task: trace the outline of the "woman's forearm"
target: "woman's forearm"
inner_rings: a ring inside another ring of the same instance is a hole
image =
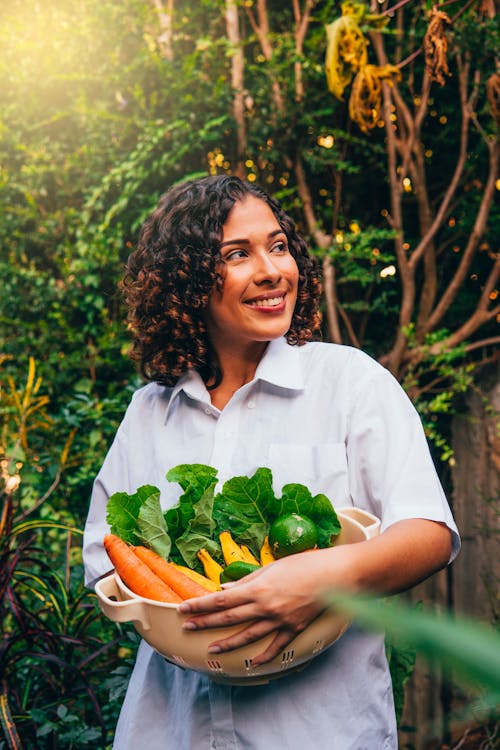
[[[393,524],[379,536],[366,542],[343,546],[337,550],[341,555],[332,555],[331,563],[325,570],[325,578],[331,582],[332,589],[339,586],[339,572],[335,563],[342,565],[343,579],[343,587],[357,591],[364,591],[383,594],[392,594],[406,590],[444,567],[448,562],[451,551],[451,532],[444,524],[424,519],[408,519]]]

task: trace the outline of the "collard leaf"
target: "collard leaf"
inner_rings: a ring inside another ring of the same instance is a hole
[[[170,530],[171,537],[184,563],[191,567],[199,567],[196,553],[201,547],[205,547],[210,553],[220,557],[220,549],[215,539],[216,524],[213,516],[214,494],[214,484],[210,484],[203,493],[201,497],[192,507],[192,515],[182,533],[177,536]]]
[[[206,490],[212,490],[212,495],[217,479],[217,472],[214,468],[201,464],[182,464],[170,469],[166,476],[168,481],[178,483],[184,491],[176,506],[165,511],[165,518],[170,536],[174,541],[185,532],[195,515],[195,508],[198,501],[203,497]]]
[[[185,492],[190,492],[196,495],[197,500],[208,487],[216,482],[217,476],[217,470],[212,467],[202,464],[180,464],[168,471],[166,477],[169,482],[177,482]]]
[[[177,549],[180,556],[178,562],[191,568],[202,572],[202,566],[197,557],[197,553],[201,548],[205,548],[211,556],[217,559],[222,554],[218,543],[209,537],[197,532],[187,533],[175,541]]]
[[[111,495],[108,501],[106,519],[112,533],[118,536],[130,544],[136,544],[140,541],[137,533],[137,520],[139,516],[140,510],[147,498],[156,494],[159,498],[159,491],[157,487],[149,485],[143,485],[133,494],[129,494],[125,492],[118,492]]]
[[[137,521],[137,534],[142,544],[155,552],[165,559],[168,559],[171,548],[171,542],[164,516],[160,503],[160,492],[147,497],[140,509]]]
[[[234,532],[233,536],[237,537],[240,529],[255,523],[268,523],[269,513],[269,507],[275,499],[272,483],[272,474],[268,468],[259,468],[252,477],[243,476],[233,477],[224,484],[222,490],[215,498],[213,513],[215,520],[220,531],[227,530]]]
[[[313,497],[308,488],[301,484],[295,483],[284,485],[282,489],[282,497],[273,503],[272,508],[273,514],[276,518],[280,516],[296,513],[312,518]]]
[[[341,529],[340,523],[337,518],[322,516],[324,517],[314,519],[318,532],[318,547],[323,548],[332,546],[339,534]]]

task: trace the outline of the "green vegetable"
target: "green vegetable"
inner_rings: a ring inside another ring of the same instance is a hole
[[[260,568],[262,566],[242,561],[236,561],[229,564],[223,571],[220,576],[220,583],[225,583],[238,580]]]
[[[312,549],[317,546],[318,538],[318,531],[316,525],[310,518],[296,513],[292,513],[285,516],[281,516],[273,522],[270,529],[268,538],[272,553],[275,558],[280,558],[292,554]]]
[[[256,558],[274,520],[280,516],[296,513],[307,516],[315,523],[318,530],[318,547],[330,547],[340,530],[340,524],[330,500],[323,494],[314,495],[302,484],[288,484],[283,487],[281,497],[276,497],[272,484],[272,474],[269,468],[259,468],[252,477],[240,476],[230,478],[216,495],[217,471],[212,467],[201,464],[181,464],[171,469],[166,476],[169,481],[178,483],[184,491],[177,504],[166,511],[161,510],[159,489],[146,484],[130,495],[121,491],[110,496],[107,508],[107,520],[112,532],[131,544],[141,544],[176,563],[203,571],[196,553],[203,547],[218,561],[222,562],[219,533],[228,530],[237,543],[248,546]]]

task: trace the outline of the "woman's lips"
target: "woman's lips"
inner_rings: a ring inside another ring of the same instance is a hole
[[[250,307],[258,309],[262,311],[269,311],[273,312],[280,311],[285,308],[285,294],[281,294],[275,296],[247,301],[246,304]]]

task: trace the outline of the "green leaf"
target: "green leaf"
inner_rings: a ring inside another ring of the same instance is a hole
[[[197,552],[203,547],[220,558],[220,549],[214,538],[216,527],[215,521],[213,517],[214,491],[215,484],[212,483],[203,493],[201,497],[192,507],[192,516],[182,534],[175,536],[173,529],[169,532],[185,564],[191,567],[200,567],[197,557]]]
[[[137,533],[137,522],[142,504],[152,495],[159,495],[159,488],[148,485],[142,485],[134,494],[130,494],[123,492],[118,492],[111,495],[108,501],[106,520],[110,527],[112,533],[118,536],[130,544],[136,544],[140,541]]]
[[[185,492],[191,492],[197,496],[197,500],[201,496],[205,489],[215,482],[217,477],[217,470],[207,465],[201,464],[180,464],[169,470],[166,477],[169,482],[177,482]]]
[[[492,706],[500,700],[500,636],[484,624],[462,617],[455,617],[448,613],[436,614],[424,611],[419,611],[402,604],[388,606],[382,601],[359,595],[350,595],[334,592],[329,597],[331,605],[356,617],[359,623],[370,629],[385,631],[394,643],[411,644],[429,660],[443,663],[450,667],[457,676],[487,691],[486,699]]]
[[[167,526],[160,503],[160,492],[149,495],[141,506],[137,520],[137,534],[144,545],[151,549],[165,559],[168,559],[171,548],[171,540],[167,530]]]
[[[168,481],[178,483],[184,491],[176,506],[165,511],[165,518],[170,536],[173,541],[177,540],[186,530],[190,522],[196,515],[195,505],[204,497],[205,492],[209,490],[212,494],[217,480],[217,470],[209,466],[198,464],[182,464],[171,469],[166,476]],[[208,500],[208,495],[198,510],[203,516],[205,504]]]
[[[222,490],[215,498],[213,513],[219,531],[229,530],[234,538],[238,543],[247,543],[254,551],[256,546],[260,548],[269,527],[271,518],[270,508],[275,499],[272,483],[272,472],[267,468],[259,468],[252,477],[243,476],[233,477],[224,484]]]
[[[221,557],[221,552],[219,544],[210,537],[197,532],[183,534],[183,536],[176,540],[176,545],[182,559],[179,562],[186,565],[191,568],[201,570],[202,567],[197,558],[197,553],[201,548],[205,548],[213,558]],[[178,560],[174,559],[177,563]]]

